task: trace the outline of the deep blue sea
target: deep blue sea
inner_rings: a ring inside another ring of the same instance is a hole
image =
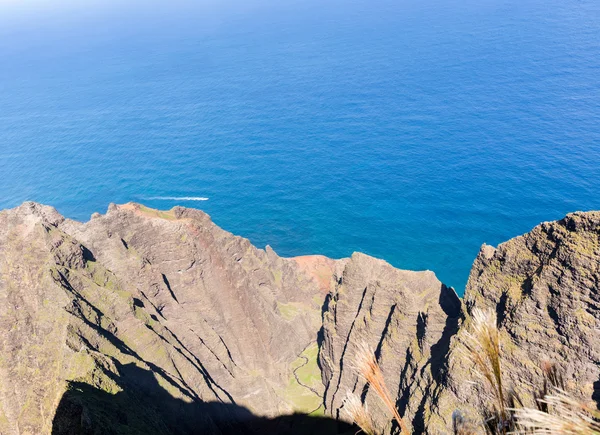
[[[364,0],[128,1],[0,0],[0,208],[13,207],[28,199],[52,205],[68,217],[86,221],[94,211],[105,212],[109,203],[135,201],[164,210],[179,204],[205,210],[221,227],[250,239],[257,246],[271,245],[280,255],[322,254],[342,258],[357,250],[385,259],[399,268],[434,270],[440,279],[462,293],[473,261],[482,243],[496,244],[523,233],[542,221],[558,219],[570,211],[600,209],[600,0]]]

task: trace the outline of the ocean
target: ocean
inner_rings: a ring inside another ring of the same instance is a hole
[[[570,211],[600,209],[600,3],[596,0],[389,0],[221,1],[13,1],[0,1],[0,208],[15,207],[27,199],[52,205],[69,218],[86,221],[93,212],[105,212],[109,203],[139,202],[165,210],[177,205],[204,209],[218,225],[263,247],[268,244],[282,256],[321,254],[340,259],[358,250],[383,259],[400,268],[435,271],[439,279],[463,293],[472,263],[482,243],[494,245],[528,231],[542,221],[559,219]]]

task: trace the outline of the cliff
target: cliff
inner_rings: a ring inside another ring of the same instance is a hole
[[[137,204],[111,205],[106,215],[95,214],[87,224],[66,219],[50,207],[28,202],[17,208],[0,212],[0,434],[158,433],[163,434],[232,433],[354,433],[341,411],[347,393],[356,391],[369,406],[380,431],[394,431],[390,416],[357,375],[353,362],[359,345],[366,342],[374,349],[399,410],[415,433],[443,433],[449,431],[452,413],[458,408],[468,414],[488,399],[484,390],[467,381],[473,364],[458,349],[474,307],[491,308],[497,312],[507,363],[505,370],[514,387],[539,380],[541,362],[549,360],[562,366],[570,384],[586,400],[596,400],[599,385],[600,213],[575,213],[558,222],[545,224],[496,248],[484,246],[475,261],[463,302],[431,272],[404,271],[358,252],[348,259],[334,260],[319,256],[280,258],[271,248],[257,249],[247,240],[220,229],[201,211],[177,207],[169,211],[152,210]]]
[[[473,265],[464,297],[465,321],[453,342],[453,349],[449,357],[449,377],[446,390],[438,402],[439,406],[434,426],[439,430],[446,426],[447,418],[440,422],[439,416],[447,416],[451,409],[463,409],[472,414],[491,397],[475,385],[469,385],[464,381],[473,364],[458,349],[469,322],[469,314],[476,308],[493,310],[497,314],[500,343],[503,354],[503,374],[507,390],[513,390],[527,403],[533,403],[532,386],[542,384],[542,368],[545,363],[555,364],[563,375],[566,389],[595,410],[600,403],[600,212],[567,214],[561,221],[543,223],[525,235],[512,239],[496,248],[483,245]]]

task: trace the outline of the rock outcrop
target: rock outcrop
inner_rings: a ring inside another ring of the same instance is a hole
[[[271,248],[257,249],[247,240],[220,229],[201,211],[176,207],[169,211],[152,210],[137,204],[111,205],[105,215],[95,214],[89,222],[81,223],[66,219],[50,207],[28,202],[17,208],[0,212],[0,434],[158,433],[163,434],[230,433],[355,433],[342,423],[345,395],[356,392],[367,403],[377,427],[385,434],[397,430],[386,410],[357,374],[353,364],[359,344],[365,343],[374,349],[400,413],[415,433],[448,433],[454,410],[476,414],[476,409],[489,400],[484,389],[472,381],[472,364],[459,349],[474,307],[497,311],[508,383],[528,401],[530,392],[521,386],[539,382],[543,361],[556,362],[566,375],[569,387],[587,401],[597,400],[600,390],[600,213],[574,213],[555,223],[546,223],[495,248],[484,245],[473,266],[463,302],[431,272],[400,271],[381,260],[357,253],[348,259],[334,260],[318,256],[280,258]],[[327,415],[330,419],[303,418],[304,414]]]
[[[359,394],[367,404],[376,425],[382,434],[392,430],[390,416],[377,396],[370,391],[358,374],[354,363],[358,349],[363,343],[373,349],[387,378],[387,385],[396,402],[401,414],[410,420],[415,431],[423,431],[426,418],[437,390],[444,385],[445,369],[444,364],[451,337],[455,333],[461,306],[460,301],[454,292],[439,281],[432,272],[417,272],[398,270],[383,261],[360,254],[354,254],[338,278],[336,286],[329,297],[323,319],[324,338],[321,348],[320,359],[326,391],[324,402],[328,412],[337,418],[341,417],[340,410],[348,393]]]
[[[473,308],[493,310],[497,313],[501,344],[505,388],[514,390],[525,402],[533,403],[531,386],[542,384],[542,368],[545,363],[555,364],[563,375],[567,390],[594,408],[600,403],[600,212],[567,214],[561,221],[543,223],[528,233],[495,247],[483,245],[473,265],[464,297],[465,311],[464,325],[454,339],[449,359],[449,378],[444,392],[438,401],[439,405],[436,421],[432,422],[431,431],[444,432],[448,426],[448,418],[454,409],[464,409],[466,414],[476,415],[476,410],[490,402],[489,395],[476,384],[467,383],[472,364],[459,349]]]
[[[137,205],[111,206],[109,212],[84,224],[64,219],[51,208],[27,202],[21,207],[0,213],[0,356],[0,433],[5,434],[48,433],[56,423],[55,411],[65,390],[72,384],[87,385],[112,395],[124,392],[123,380],[147,377],[139,385],[155,378],[158,387],[183,403],[221,403],[242,405],[255,415],[267,417],[298,412],[308,413],[319,409],[323,389],[316,361],[317,335],[321,325],[321,308],[327,292],[326,283],[317,273],[329,264],[299,266],[297,260],[279,258],[272,249],[258,250],[246,240],[219,229],[203,212],[179,208],[163,213]],[[103,413],[83,407],[81,413],[93,425],[103,425]],[[151,428],[165,426],[157,416],[146,419]],[[299,372],[308,384],[300,384]],[[131,418],[123,408],[123,419]]]

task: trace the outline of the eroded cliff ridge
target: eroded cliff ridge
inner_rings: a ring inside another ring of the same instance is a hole
[[[380,260],[358,253],[348,259],[334,260],[319,256],[280,258],[271,248],[257,249],[247,240],[220,229],[201,211],[178,207],[162,212],[136,204],[111,205],[105,215],[95,214],[88,223],[67,220],[52,208],[29,202],[17,208],[0,212],[0,434],[55,434],[354,433],[341,411],[347,393],[356,391],[369,406],[376,425],[383,433],[397,430],[379,400],[368,390],[352,365],[359,344],[367,343],[374,349],[401,414],[415,433],[449,433],[454,410],[470,413],[487,400],[486,391],[471,381],[472,364],[458,348],[474,307],[496,310],[506,359],[506,375],[515,388],[538,380],[542,360],[561,365],[571,387],[586,401],[595,401],[600,377],[600,272],[600,213],[575,213],[558,222],[547,223],[496,248],[484,246],[475,261],[463,302],[431,272],[401,271]]]

